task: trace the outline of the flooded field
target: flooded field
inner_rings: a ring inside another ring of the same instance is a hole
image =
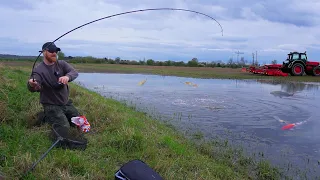
[[[242,145],[248,153],[254,155],[258,154],[283,168],[296,173],[304,173],[309,177],[320,176],[320,136],[319,103],[320,97],[319,84],[311,83],[278,83],[266,80],[234,80],[202,79],[151,75],[127,74],[80,73],[79,77],[76,82],[107,97],[122,101],[163,121],[168,121],[187,135],[200,134],[208,141],[218,137],[228,141],[231,145]],[[299,172],[294,168],[298,168],[304,172]]]

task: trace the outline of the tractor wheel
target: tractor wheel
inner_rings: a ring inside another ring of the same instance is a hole
[[[313,76],[320,76],[320,67],[318,66],[317,66],[313,68],[312,73]]]
[[[297,63],[293,65],[291,69],[291,73],[290,74],[294,76],[302,76],[304,73],[304,67],[301,63]]]

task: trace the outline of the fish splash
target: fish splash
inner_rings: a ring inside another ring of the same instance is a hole
[[[294,123],[290,123],[287,121],[281,119],[277,116],[273,116],[275,119],[282,123],[286,123],[286,125],[285,125],[280,129],[285,130],[291,130],[296,127],[301,125],[307,123],[308,121],[311,117],[310,117],[306,120]]]
[[[303,124],[307,122],[306,120],[304,121],[303,121],[295,123],[287,124],[285,125],[280,129],[285,130],[289,130],[293,128]]]

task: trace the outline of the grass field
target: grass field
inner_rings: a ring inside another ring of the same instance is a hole
[[[86,151],[70,150],[64,150],[60,148],[54,148],[49,153],[36,167],[32,173],[27,175],[24,179],[114,179],[114,174],[121,165],[133,159],[140,159],[144,161],[166,179],[188,179],[192,180],[217,179],[245,180],[252,179],[280,179],[281,174],[279,170],[270,166],[267,161],[255,161],[251,158],[244,156],[241,151],[230,148],[226,142],[217,140],[210,142],[203,142],[200,134],[195,135],[193,140],[187,139],[168,124],[163,124],[147,115],[114,100],[105,98],[96,93],[92,92],[72,83],[71,88],[71,97],[79,111],[87,117],[93,129],[85,136],[89,142]],[[39,94],[29,92],[25,86],[29,75],[28,66],[7,66],[0,63],[0,180],[2,175],[12,179],[16,178],[28,169],[53,144],[49,137],[51,130],[48,125],[35,126],[36,113],[43,109],[39,104]]]
[[[229,68],[220,68],[198,67],[185,67],[163,66],[150,66],[130,65],[108,64],[82,64],[71,64],[80,72],[115,73],[130,73],[153,74],[165,76],[177,76],[186,77],[205,78],[228,79],[268,79],[280,81],[318,82],[320,82],[320,77],[306,76],[297,77],[297,76],[278,77],[274,76],[268,76],[253,74],[246,72],[241,72],[240,68],[235,69]],[[31,72],[32,62],[2,62],[3,64],[12,66],[21,67],[25,68]]]

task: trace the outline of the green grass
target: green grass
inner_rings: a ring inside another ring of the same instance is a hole
[[[93,129],[85,136],[89,142],[86,151],[70,150],[64,150],[60,148],[54,148],[48,154],[25,179],[114,179],[114,174],[121,165],[133,159],[140,159],[144,161],[166,179],[188,179],[192,180],[215,179],[232,179],[236,180],[245,179],[280,179],[281,172],[266,161],[256,162],[251,158],[244,156],[241,151],[230,148],[226,143],[210,142],[202,143],[202,135],[198,133],[195,136],[195,142],[189,140],[168,125],[152,119],[144,113],[135,111],[134,109],[114,100],[105,98],[94,92],[85,89],[72,83],[70,93],[75,105],[87,118]],[[0,169],[0,175],[4,175],[11,179],[29,168],[53,143],[49,138],[50,130],[49,125],[33,126],[36,113],[42,110],[39,102],[39,94],[29,92],[25,86],[30,73],[16,67],[5,66],[1,65],[0,70]]]

